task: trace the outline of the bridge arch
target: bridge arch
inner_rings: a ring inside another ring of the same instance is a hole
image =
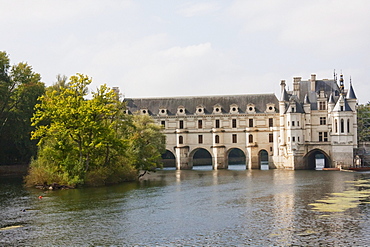
[[[269,156],[268,152],[264,149],[261,149],[258,154],[258,160],[259,168],[262,170],[269,170]]]
[[[212,167],[213,163],[213,157],[211,152],[204,148],[199,147],[195,148],[189,153],[190,163],[194,169],[194,166],[208,166],[208,165]]]
[[[245,170],[247,166],[246,163],[246,153],[241,148],[235,147],[231,147],[233,148],[229,148],[226,154],[227,160],[227,166],[230,170],[230,166],[236,165],[242,167],[243,165]]]
[[[304,160],[305,168],[313,170],[316,169],[316,159],[323,159],[324,161],[324,168],[328,168],[332,167],[332,162],[329,155],[324,151],[320,149],[313,149],[304,156]]]
[[[162,157],[163,167],[171,167],[176,168],[176,158],[174,153],[167,149],[166,149],[165,153],[163,153],[161,157]]]

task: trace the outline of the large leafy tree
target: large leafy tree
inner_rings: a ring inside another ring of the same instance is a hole
[[[32,67],[25,63],[19,63],[10,67],[8,55],[4,52],[0,52],[0,164],[24,163],[28,163],[31,157],[36,154],[36,143],[30,140],[30,133],[33,129],[30,120],[34,112],[34,107],[37,102],[38,97],[44,93],[45,87],[41,80],[41,76],[33,71]]]
[[[131,116],[124,114],[124,104],[119,98],[115,91],[103,85],[88,98],[88,87],[91,83],[91,79],[84,75],[78,74],[71,77],[68,83],[59,83],[59,88],[55,85],[47,90],[45,95],[40,98],[41,103],[35,106],[37,110],[32,120],[37,129],[33,133],[32,138],[39,139],[39,154],[37,158],[31,165],[30,175],[28,177],[28,183],[51,183],[55,182],[72,185],[80,184],[85,182],[98,184],[110,182],[118,182],[127,179],[140,170],[153,169],[160,159],[149,158],[144,160],[138,156],[153,154],[155,158],[161,147],[155,140],[160,135],[160,129],[154,127],[147,122],[138,121]],[[147,146],[139,145],[142,140],[138,140],[138,134],[147,131],[147,135],[140,135],[150,141]]]

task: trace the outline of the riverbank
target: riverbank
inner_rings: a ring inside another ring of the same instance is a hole
[[[25,176],[27,173],[29,166],[27,165],[0,165],[0,176],[6,176],[10,175],[15,176]]]

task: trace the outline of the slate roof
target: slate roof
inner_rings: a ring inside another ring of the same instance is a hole
[[[275,109],[277,113],[278,111],[279,102],[275,95],[276,94],[256,94],[234,95],[207,96],[183,97],[174,97],[152,98],[125,98],[129,112],[134,113],[142,109],[148,109],[150,115],[157,115],[160,109],[166,109],[168,115],[176,115],[179,106],[183,106],[186,110],[186,114],[194,114],[198,106],[203,106],[205,114],[212,114],[214,106],[218,104],[222,107],[222,113],[229,113],[230,109],[230,105],[235,104],[238,106],[239,113],[245,113],[249,103],[254,104],[256,113],[266,112],[266,104],[271,103],[275,104]]]
[[[345,106],[343,107],[343,111],[352,111],[352,110],[347,101],[343,96],[344,95],[341,95],[336,104],[333,110],[333,112],[337,112],[341,111],[341,105]]]
[[[357,99],[357,98],[354,92],[352,85],[352,83],[350,83],[350,87],[348,92],[347,95],[347,99]]]
[[[315,87],[315,91],[311,91],[311,82],[312,81],[309,80],[305,81],[300,81],[299,83],[300,85],[299,90],[300,98],[297,99],[297,105],[300,104],[303,106],[304,102],[310,102],[312,111],[313,110],[317,110],[318,108],[317,99],[317,95],[318,95],[320,91],[324,91],[325,95],[329,98],[331,94],[332,95],[332,99],[330,99],[335,101],[336,103],[339,98],[340,94],[340,90],[335,80],[316,80]]]
[[[301,81],[300,84],[300,95],[303,96],[307,94],[309,100],[311,104],[311,106],[313,110],[317,110],[317,95],[320,91],[324,91],[328,98],[332,93],[334,101],[336,102],[339,98],[340,92],[339,88],[335,80],[316,80],[315,92],[311,91],[311,81]],[[301,103],[303,103],[304,99],[305,98],[301,97]]]

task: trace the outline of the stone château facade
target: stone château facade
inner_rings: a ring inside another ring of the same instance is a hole
[[[322,159],[324,167],[341,167],[345,168],[353,164],[353,151],[357,146],[357,115],[356,110],[357,100],[351,82],[348,91],[344,87],[343,75],[339,79],[339,86],[336,78],[329,80],[317,80],[315,75],[311,75],[311,79],[303,80],[299,77],[294,78],[292,91],[287,91],[285,81],[281,81],[281,94],[279,99],[273,94],[255,94],[190,97],[150,98],[126,98],[128,114],[146,114],[152,116],[157,123],[163,126],[163,130],[166,137],[166,144],[167,154],[175,158],[176,169],[192,169],[195,154],[199,149],[206,150],[212,158],[213,169],[224,169],[228,167],[228,161],[231,151],[237,149],[245,155],[247,168],[258,169],[282,168],[289,169],[315,169],[319,165],[317,160]]]

